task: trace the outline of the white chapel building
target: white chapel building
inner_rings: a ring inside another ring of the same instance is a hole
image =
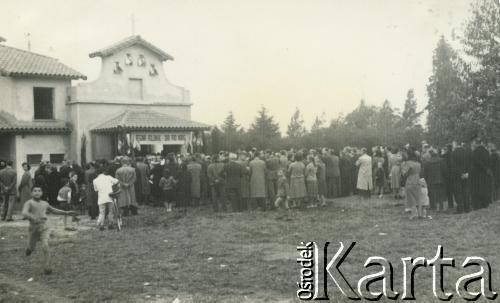
[[[146,155],[170,152],[178,153],[198,151],[203,132],[211,126],[191,120],[191,101],[188,89],[169,83],[164,72],[163,63],[174,58],[138,35],[136,35],[89,54],[90,58],[101,58],[101,72],[96,80],[82,82],[72,87],[72,80],[87,80],[84,75],[53,58],[0,44],[0,159],[13,159],[18,170],[22,162],[28,162],[35,166],[44,160],[58,165],[65,158],[78,162],[99,159],[109,159],[121,154]]]

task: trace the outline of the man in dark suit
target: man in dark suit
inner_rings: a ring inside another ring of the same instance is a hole
[[[1,214],[1,219],[5,221],[13,221],[12,214],[17,193],[17,186],[16,188],[17,180],[17,175],[16,171],[12,167],[13,163],[10,159],[6,163],[6,168],[0,171],[0,191],[3,197],[3,201],[0,214]]]
[[[450,167],[452,179],[453,189],[453,194],[457,204],[457,213],[461,213],[470,211],[468,192],[469,182],[468,182],[470,167],[470,156],[467,150],[460,144],[459,145],[457,141],[453,141],[452,148],[453,146],[453,150],[450,157]]]
[[[236,162],[237,158],[237,155],[231,153],[229,156],[229,162],[225,164],[226,186],[226,190],[228,198],[231,204],[232,211],[242,211],[241,194],[241,186],[243,174],[243,168],[240,164]]]
[[[221,160],[218,155],[214,155],[213,162],[208,165],[207,170],[207,174],[211,191],[212,203],[215,212],[218,212],[220,210],[225,211],[227,207],[226,206],[226,199],[225,178],[226,180],[225,171],[225,164]]]
[[[471,159],[471,172],[470,170],[471,192],[472,201],[471,205],[473,209],[479,209],[488,207],[491,202],[492,187],[493,181],[492,179],[493,175],[491,168],[491,162],[490,155],[487,149],[485,148],[484,143],[478,136],[472,140],[471,145],[472,150]]]
[[[333,160],[331,156],[330,155],[330,150],[326,148],[325,147],[322,151],[322,155],[321,160],[325,163],[326,179],[327,186],[326,195],[327,198],[334,198],[334,194],[335,188],[334,190],[335,176],[335,165]]]
[[[451,144],[450,144],[448,145],[447,145],[444,151],[443,156],[445,164],[445,174],[444,178],[446,194],[447,199],[448,203],[448,209],[452,209],[454,207],[453,192],[453,187],[451,169],[451,154],[453,149]]]
[[[331,183],[332,181],[332,194],[333,198],[338,198],[340,195],[341,190],[340,187],[340,182],[341,178],[340,169],[339,158],[335,153],[333,149],[331,149],[330,152],[330,156],[332,160],[333,165],[332,168],[333,172],[332,177]]]
[[[428,188],[428,193],[430,204],[430,209],[435,210],[441,210],[445,209],[443,203],[446,198],[445,184],[446,164],[444,159],[440,158],[437,152],[434,148],[430,148],[428,152],[430,157],[423,163],[423,174],[427,184]]]

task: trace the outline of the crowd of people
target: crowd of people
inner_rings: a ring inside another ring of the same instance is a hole
[[[23,174],[18,185],[16,171],[11,161],[0,161],[1,216],[3,220],[11,221],[14,204],[19,200],[23,204],[31,198],[31,189],[35,186],[42,190],[42,200],[59,209],[87,212],[91,219],[97,219],[97,225],[101,230],[106,226],[112,228],[116,212],[112,206],[115,201],[122,216],[138,215],[139,205],[163,206],[169,212],[176,208],[194,207],[210,204],[215,212],[222,211],[268,210],[325,206],[326,200],[356,194],[363,199],[369,199],[374,193],[379,199],[388,193],[396,200],[405,199],[406,210],[411,218],[429,218],[427,210],[465,212],[485,207],[497,199],[500,182],[500,156],[494,145],[485,143],[478,137],[468,144],[455,142],[445,147],[432,146],[424,142],[419,146],[358,148],[346,147],[339,151],[329,148],[273,151],[252,149],[248,151],[227,152],[223,151],[213,155],[198,154],[190,155],[176,155],[172,153],[154,157],[117,157],[112,160],[93,161],[82,166],[67,160],[59,167],[49,163],[41,163],[32,176],[29,163],[22,164]]]
[[[43,255],[44,274],[52,273],[48,242],[50,229],[46,223],[48,213],[64,215],[65,229],[72,229],[65,220],[70,215],[74,220],[86,211],[92,220],[98,219],[96,225],[100,230],[114,229],[117,216],[137,215],[141,204],[165,207],[168,213],[174,209],[210,205],[215,212],[224,211],[269,210],[325,206],[328,199],[356,194],[367,202],[374,193],[380,198],[389,193],[395,201],[405,199],[405,209],[410,219],[421,218],[432,219],[428,210],[462,213],[486,207],[499,198],[500,184],[500,155],[493,144],[487,144],[479,138],[475,138],[468,144],[455,142],[442,148],[423,143],[418,148],[408,145],[401,147],[373,147],[370,151],[365,148],[346,147],[338,152],[329,148],[293,150],[283,150],[279,152],[252,150],[232,153],[223,151],[211,156],[202,154],[182,155],[167,154],[163,156],[145,157],[117,157],[111,161],[101,160],[88,163],[82,167],[71,161],[66,161],[59,167],[50,163],[41,163],[32,176],[30,164],[22,163],[23,173],[18,184],[17,173],[12,161],[0,161],[0,219],[11,222],[15,203],[23,203],[22,217],[30,221],[26,256],[30,256],[39,241]]]

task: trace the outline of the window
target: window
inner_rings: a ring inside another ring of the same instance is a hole
[[[130,53],[127,53],[125,59],[125,65],[130,66],[134,65],[133,64],[133,60],[132,57]]]
[[[65,154],[50,154],[50,163],[55,164],[62,164],[65,157]]]
[[[134,99],[143,99],[143,84],[142,79],[132,78],[130,78],[129,81],[128,90],[129,88],[129,96]]]
[[[33,87],[34,103],[34,120],[47,120],[54,119],[53,110],[53,94],[54,88],[38,87]]]
[[[39,165],[42,161],[42,154],[28,154],[27,156],[27,160],[28,164],[33,165]]]
[[[144,55],[142,54],[139,55],[139,56],[137,65],[143,67],[146,65],[146,60]]]

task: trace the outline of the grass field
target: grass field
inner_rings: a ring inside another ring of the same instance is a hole
[[[26,229],[26,221],[0,224],[0,302],[151,302],[172,302],[177,298],[182,302],[294,302],[300,268],[296,261],[297,255],[296,246],[302,241],[331,241],[331,257],[336,251],[340,240],[347,246],[353,241],[358,243],[342,266],[343,271],[353,282],[372,271],[362,270],[366,258],[376,255],[385,257],[394,264],[396,290],[402,290],[402,257],[434,257],[438,245],[443,245],[445,256],[455,258],[459,266],[467,256],[482,256],[491,263],[493,274],[493,289],[500,292],[500,206],[496,203],[486,209],[461,215],[433,213],[434,219],[409,221],[403,214],[403,207],[390,200],[373,199],[364,203],[353,197],[330,201],[327,207],[285,212],[214,213],[208,208],[192,209],[168,213],[162,208],[143,208],[139,217],[127,218],[124,232],[90,230],[84,221],[76,234],[63,232],[60,217],[50,217],[54,235],[50,243],[53,255],[53,275],[44,276],[40,267],[40,253],[36,252],[29,258],[24,256]],[[431,269],[417,270],[416,283],[417,302],[437,302],[432,293]],[[446,288],[453,291],[456,279],[470,271],[447,269],[445,277]],[[331,284],[330,299],[334,302],[348,302]]]

